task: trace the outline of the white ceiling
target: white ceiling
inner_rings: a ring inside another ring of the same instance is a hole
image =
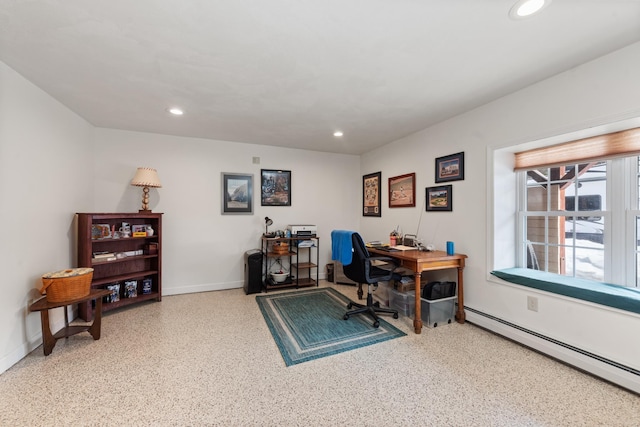
[[[0,59],[95,126],[344,153],[362,153],[640,40],[640,0],[555,0],[537,16],[524,20],[511,20],[507,13],[516,0],[45,0],[0,0]],[[171,117],[165,109],[178,105],[186,111],[183,117]],[[340,140],[331,135],[338,128],[346,134]]]

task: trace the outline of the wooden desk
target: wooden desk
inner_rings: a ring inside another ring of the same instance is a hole
[[[48,301],[46,296],[34,302],[28,309],[32,312],[40,311],[43,340],[43,348],[45,356],[50,355],[58,339],[71,336],[86,331],[96,340],[100,339],[102,303],[102,297],[111,293],[109,289],[92,289],[87,296],[66,301],[53,303]],[[66,306],[88,301],[96,299],[95,316],[92,325],[83,325],[69,326],[67,318]],[[48,310],[58,307],[65,307],[65,326],[53,335],[50,328]]]
[[[421,272],[455,268],[457,269],[458,307],[455,316],[458,323],[465,323],[464,301],[463,270],[467,256],[462,254],[447,255],[445,251],[434,251],[430,252],[414,250],[398,251],[391,252],[367,248],[369,252],[378,256],[384,256],[392,258],[400,262],[400,265],[413,271],[415,275],[415,306],[414,329],[416,334],[420,334],[422,329],[420,291]]]

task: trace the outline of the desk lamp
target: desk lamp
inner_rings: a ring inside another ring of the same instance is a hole
[[[272,219],[268,218],[270,217],[265,217],[265,237],[273,237],[275,236],[274,233],[269,234],[268,231],[268,226],[272,225],[273,223]]]
[[[148,206],[149,200],[149,187],[159,188],[162,187],[156,169],[144,167],[139,167],[134,177],[131,182],[131,186],[136,186],[143,187],[142,209],[139,210],[140,213],[152,213]]]

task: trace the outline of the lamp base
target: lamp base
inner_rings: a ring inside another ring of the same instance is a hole
[[[137,212],[142,213],[152,213],[152,211],[148,209],[141,209]]]

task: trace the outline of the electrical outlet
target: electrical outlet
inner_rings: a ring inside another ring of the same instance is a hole
[[[527,309],[531,311],[538,312],[538,300],[536,297],[528,296],[527,297]]]

